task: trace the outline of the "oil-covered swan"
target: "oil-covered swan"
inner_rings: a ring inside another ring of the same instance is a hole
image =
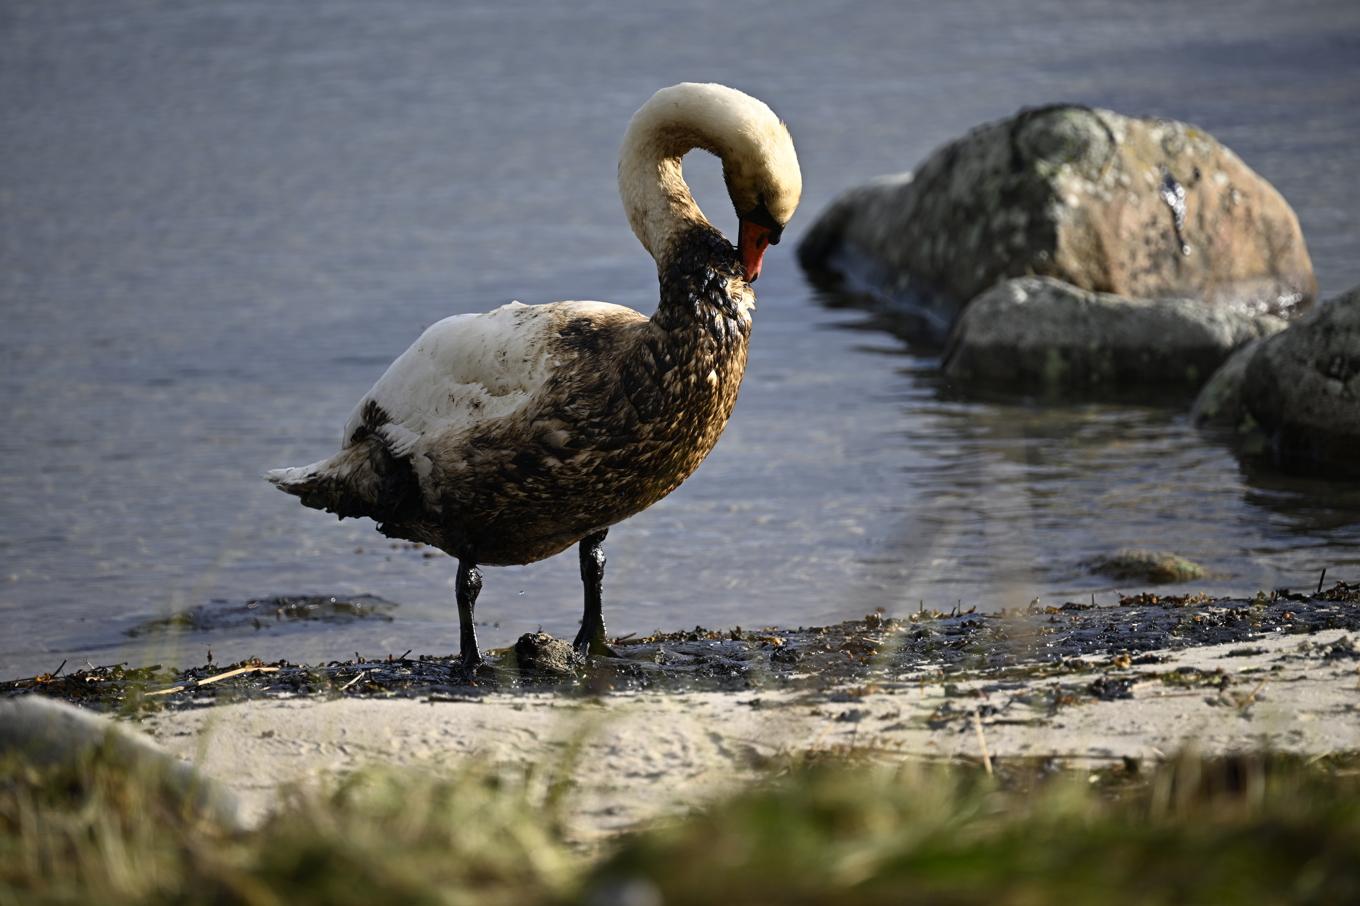
[[[472,619],[484,565],[524,564],[546,558],[579,542],[586,605],[576,648],[587,653],[607,652],[601,595],[607,529],[662,499],[688,477],[713,448],[731,413],[745,368],[756,280],[767,245],[777,243],[802,193],[800,170],[787,128],[764,103],[725,85],[684,83],[660,90],[635,113],[625,134],[619,167],[619,189],[631,228],[657,263],[661,299],[653,318],[611,303],[574,301],[530,306],[512,303],[487,313],[454,316],[434,324],[397,359],[358,404],[344,429],[340,453],[311,465],[269,472],[268,479],[306,504],[345,517],[370,517],[387,536],[431,544],[458,558],[457,595],[463,664],[471,670],[481,663]],[[702,214],[682,177],[681,157],[695,147],[718,155],[740,226],[736,249]]]

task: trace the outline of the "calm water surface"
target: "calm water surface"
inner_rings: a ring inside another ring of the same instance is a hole
[[[708,463],[675,495],[611,533],[606,598],[611,630],[815,622],[926,605],[994,607],[1118,590],[1082,569],[1083,559],[1127,545],[1174,549],[1214,571],[1199,587],[1232,592],[1360,574],[1360,489],[1245,474],[1228,454],[1195,435],[1179,409],[959,401],[935,378],[934,361],[816,301],[790,254],[801,232],[839,189],[902,168],[972,126],[1031,104],[1068,100],[1193,121],[1215,134],[1276,185],[1300,213],[1325,296],[1360,283],[1360,185],[1353,176],[1360,131],[1360,7],[1351,2],[1186,2],[702,3],[671,9],[648,4],[150,2],[11,0],[0,7],[0,380],[8,414],[0,442],[0,677],[74,664],[260,656],[306,658],[457,649],[451,560],[392,546],[365,522],[339,523],[268,488],[259,473],[331,453],[353,402],[426,324],[515,299],[603,298],[651,312],[657,296],[653,265],[628,231],[614,189],[615,154],[627,117],[656,88],[682,79],[726,81],[768,100],[791,125],[804,167],[806,199],[787,241],[766,259],[749,372],[733,422]],[[401,603],[394,623],[131,640],[124,631],[145,620],[196,604],[305,592],[376,594]],[[480,612],[486,642],[505,643],[527,629],[574,633],[580,594],[572,555],[528,567],[489,570]],[[722,227],[733,226],[715,161],[694,158],[686,167],[702,204]]]

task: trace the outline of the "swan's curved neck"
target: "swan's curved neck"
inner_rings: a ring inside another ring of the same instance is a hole
[[[788,130],[767,105],[737,90],[718,84],[684,83],[661,89],[636,112],[629,124],[620,154],[619,189],[631,228],[662,269],[674,258],[680,246],[701,236],[722,237],[699,209],[682,175],[681,158],[693,148],[705,149],[721,159],[729,196],[737,215],[770,230],[789,221],[801,192],[801,177]],[[747,268],[752,277],[760,269],[757,253],[753,272]]]
[[[786,177],[798,183],[797,163],[785,128],[765,104],[739,91],[717,84],[682,83],[660,90],[635,113],[624,137],[619,166],[619,190],[633,231],[661,267],[669,259],[682,237],[699,227],[716,232],[696,203],[682,175],[681,158],[692,149],[700,148],[720,157],[730,194],[737,185],[745,192],[772,161],[781,166]],[[797,188],[792,191],[792,204],[796,204]],[[754,192],[748,206],[758,202]],[[780,197],[789,194],[785,185]]]
[[[657,116],[648,106],[638,112],[629,127],[621,153],[619,167],[620,192],[631,229],[660,267],[669,259],[680,237],[695,227],[711,225],[695,201],[682,173],[681,158],[692,149],[703,148],[721,157],[721,152],[714,140],[676,117]]]

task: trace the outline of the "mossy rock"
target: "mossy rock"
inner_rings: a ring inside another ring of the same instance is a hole
[[[1111,555],[1097,558],[1089,563],[1092,571],[1117,580],[1162,584],[1182,583],[1202,579],[1207,573],[1201,565],[1170,552],[1135,549],[1123,549]]]
[[[1281,195],[1228,149],[1201,130],[1181,122],[1127,117],[1110,111],[1069,105],[1025,110],[1008,119],[984,125],[934,152],[913,174],[881,179],[848,191],[820,216],[799,246],[800,263],[817,282],[828,286],[874,287],[873,297],[956,312],[998,282],[1026,275],[1051,276],[1083,289],[1140,298],[1179,297],[1287,315],[1312,303],[1317,284],[1297,217]]]

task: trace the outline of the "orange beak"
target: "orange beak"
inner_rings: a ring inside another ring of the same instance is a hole
[[[741,219],[739,227],[739,237],[738,248],[744,269],[746,282],[751,283],[757,279],[760,273],[764,254],[771,242],[771,229],[749,220]]]

